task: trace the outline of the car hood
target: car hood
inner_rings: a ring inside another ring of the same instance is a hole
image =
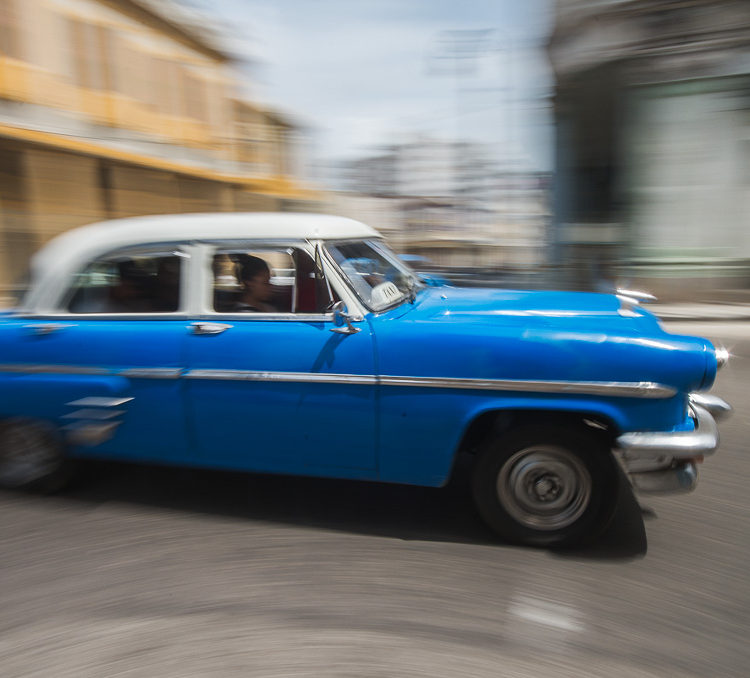
[[[374,319],[375,329],[382,347],[392,338],[398,348],[396,358],[381,350],[383,374],[410,373],[478,378],[594,381],[661,382],[685,391],[708,387],[717,373],[713,347],[706,339],[668,334],[655,316],[636,304],[625,302],[613,295],[574,292],[530,291],[438,287],[420,290],[414,303],[406,303]]]
[[[579,327],[586,323],[601,328],[603,323],[610,327],[652,329],[659,326],[656,318],[641,307],[627,305],[614,295],[576,292],[542,291],[441,287],[424,290],[413,305],[403,308],[414,320],[440,320],[446,322],[498,322],[503,324],[542,325],[574,325]]]

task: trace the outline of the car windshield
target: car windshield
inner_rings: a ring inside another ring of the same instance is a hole
[[[416,275],[379,241],[347,241],[328,243],[327,250],[348,280],[355,292],[369,309],[376,312],[401,303],[413,297],[417,290],[423,286]]]

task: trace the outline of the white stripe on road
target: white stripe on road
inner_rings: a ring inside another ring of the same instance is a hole
[[[580,615],[579,611],[573,608],[546,601],[525,597],[510,605],[509,612],[513,615],[528,621],[569,631],[575,631],[579,632],[584,630],[584,624],[579,621]]]

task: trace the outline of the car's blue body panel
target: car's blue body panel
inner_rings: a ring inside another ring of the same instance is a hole
[[[124,457],[135,460],[173,462],[182,460],[188,447],[181,379],[132,378],[124,375],[128,370],[177,369],[183,365],[183,345],[187,332],[185,320],[126,320],[81,317],[74,320],[42,320],[16,317],[3,321],[0,336],[0,354],[3,366],[19,365],[36,366],[36,370],[57,366],[80,373],[65,374],[0,372],[0,410],[4,416],[34,417],[54,421],[60,428],[83,423],[82,419],[73,415],[88,408],[70,404],[84,398],[109,397],[127,397],[133,400],[111,410],[120,413],[114,420],[121,422],[114,437],[93,448],[79,451],[103,457]],[[37,334],[39,327],[47,324],[57,327],[48,334]],[[86,370],[101,372],[87,375]]]
[[[667,334],[653,316],[639,309],[624,315],[617,297],[593,294],[440,288],[421,289],[415,300],[357,322],[360,332],[350,335],[331,333],[333,323],[212,316],[211,320],[232,326],[220,334],[199,336],[192,333],[193,318],[137,320],[89,318],[39,320],[10,315],[2,318],[0,340],[0,415],[44,418],[61,427],[70,425],[71,403],[85,397],[118,396],[134,399],[121,407],[120,424],[113,438],[94,447],[76,447],[75,454],[222,468],[371,479],[438,486],[448,478],[458,446],[469,425],[485,412],[504,410],[549,410],[587,414],[611,423],[619,431],[672,430],[686,425],[686,397],[688,392],[711,385],[717,368],[711,345],[706,340]],[[378,378],[389,376],[575,382],[650,382],[673,388],[674,396],[656,398],[582,394],[478,390],[378,383]],[[372,383],[317,383],[304,375],[371,377]],[[48,322],[64,326],[48,334],[38,334],[31,326]],[[127,376],[133,370],[173,370],[173,375]],[[257,376],[248,379],[211,377],[216,370]],[[302,376],[289,382],[262,376],[289,373]],[[40,366],[55,366],[79,373],[51,374]],[[101,373],[85,374],[86,368],[98,369]]]
[[[677,393],[671,398],[649,399],[549,393],[485,392],[452,389],[380,387],[380,478],[391,481],[438,485],[450,471],[456,448],[469,424],[485,412],[504,410],[543,410],[592,414],[613,424],[619,431],[646,430],[668,430],[685,425],[685,394],[713,380],[715,367],[707,357],[712,346],[701,338],[672,336],[663,331],[654,317],[640,310],[637,317],[621,317],[617,298],[605,295],[554,292],[544,293],[446,288],[423,291],[413,305],[407,304],[370,319],[376,339],[380,374],[486,379],[637,382],[650,381],[675,387]]]
[[[376,384],[317,383],[270,381],[265,380],[199,379],[187,377],[185,386],[190,426],[199,463],[219,467],[240,467],[266,471],[305,473],[353,469],[369,471],[372,477],[376,468]],[[367,330],[348,336],[330,332],[333,322],[269,321],[249,317],[223,320],[232,326],[221,334],[188,337],[185,365],[192,375],[197,370],[232,370],[253,372],[289,373],[317,375],[338,374],[372,376],[375,371],[372,335]]]
[[[409,366],[414,374],[440,374],[444,376],[539,380],[606,381],[647,381],[665,383],[683,390],[695,389],[714,380],[715,366],[710,371],[707,356],[713,351],[710,343],[698,338],[671,335],[663,331],[654,317],[641,310],[633,317],[620,316],[618,299],[609,295],[551,292],[528,292],[447,288],[424,290],[414,305],[405,304],[391,312],[378,317],[375,330],[383,374],[400,373],[415,354],[420,356],[419,362]],[[430,342],[431,351],[423,350],[426,341]],[[386,349],[384,342],[393,341]]]

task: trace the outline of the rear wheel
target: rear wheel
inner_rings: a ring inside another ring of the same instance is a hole
[[[54,429],[39,422],[23,419],[10,419],[0,423],[0,488],[34,489],[44,491],[53,491],[62,487],[68,479],[69,469],[65,456],[62,442]]]
[[[542,426],[537,428],[527,427],[510,432],[502,438],[488,444],[480,454],[474,470],[473,489],[476,505],[484,520],[499,534],[510,541],[534,545],[567,546],[591,540],[601,533],[612,517],[617,499],[617,471],[606,443],[584,429],[555,426]]]

